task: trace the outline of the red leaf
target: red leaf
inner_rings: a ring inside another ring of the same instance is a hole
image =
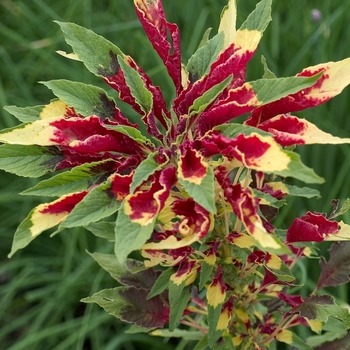
[[[232,45],[225,50],[225,51],[221,53],[217,60],[213,63],[207,76],[203,77],[199,80],[193,83],[189,83],[186,89],[182,91],[180,95],[174,100],[174,109],[179,117],[188,113],[189,108],[197,98],[204,94],[209,89],[223,81],[231,75],[233,75],[233,80],[228,88],[233,89],[243,84],[245,80],[245,66],[247,62],[248,56],[244,57],[243,52],[237,53],[237,49]],[[225,98],[224,93],[218,100]]]
[[[55,214],[62,213],[64,212],[69,213],[74,209],[75,205],[81,201],[87,194],[89,192],[85,191],[82,191],[82,192],[70,194],[62,197],[52,203],[49,203],[44,206],[44,208],[39,211],[42,214]]]
[[[77,152],[90,154],[104,152],[116,152],[129,154],[138,153],[143,153],[139,144],[129,137],[116,131],[110,130],[104,127],[103,122],[98,116],[91,116],[83,119],[81,118],[59,119],[52,122],[49,124],[57,129],[52,138],[53,141],[63,146],[67,146],[71,149]]]
[[[286,241],[290,243],[293,242],[311,241],[320,242],[324,240],[328,235],[332,234],[336,234],[338,231],[338,222],[326,219],[323,215],[307,212],[307,214],[300,218],[295,219],[292,224],[287,231]]]
[[[129,305],[122,310],[121,311],[121,316],[123,320],[130,322],[145,328],[163,328],[165,324],[169,321],[169,315],[170,309],[168,303],[159,295],[147,300],[147,296],[150,292],[147,289],[131,287],[127,289],[119,292],[120,297],[124,299]]]
[[[182,89],[181,80],[181,65],[180,42],[180,37],[179,30],[176,24],[174,24],[167,22],[161,0],[154,0],[150,1],[142,0],[134,0],[136,12],[143,27],[151,43],[163,61],[175,85],[178,94]],[[168,39],[168,34],[171,38],[171,43]]]

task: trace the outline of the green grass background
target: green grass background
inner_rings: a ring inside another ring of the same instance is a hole
[[[18,193],[35,184],[34,180],[16,177],[1,171],[0,178],[0,349],[15,350],[27,349],[52,350],[77,349],[109,350],[120,349],[186,349],[186,344],[138,335],[124,334],[125,325],[108,315],[96,305],[79,303],[80,299],[101,289],[114,286],[111,278],[103,272],[85,251],[107,251],[109,247],[82,230],[71,230],[50,238],[48,234],[43,234],[11,259],[7,259],[15,229],[33,207],[46,199],[19,195]],[[49,90],[37,82],[62,78],[103,86],[113,95],[105,85],[85,69],[81,63],[65,59],[57,54],[56,50],[71,51],[53,20],[76,22],[106,37],[135,59],[162,88],[167,99],[172,98],[173,90],[164,68],[148,42],[136,17],[131,0],[71,0],[0,0],[0,107],[7,105],[28,106],[48,103],[54,97]],[[262,76],[261,55],[266,57],[269,67],[278,76],[294,75],[305,67],[323,62],[339,60],[350,56],[350,2],[341,0],[328,1],[308,0],[275,0],[273,6],[273,19],[265,33],[258,51],[248,68],[249,78],[254,79]],[[299,147],[303,161],[326,179],[325,185],[313,186],[321,192],[323,198],[316,200],[290,200],[278,219],[278,224],[285,229],[294,217],[303,215],[308,209],[330,213],[330,200],[338,197],[341,201],[349,197],[350,145]],[[163,0],[169,21],[178,23],[181,29],[183,61],[186,62],[197,46],[204,31],[209,27],[217,30],[221,8],[226,4],[226,0]],[[337,136],[350,137],[350,87],[343,93],[325,105],[298,114]],[[304,293],[313,289],[318,270],[318,262],[300,265],[300,276],[307,284]],[[239,11],[238,22],[242,22],[258,1],[252,0],[238,0]],[[0,108],[0,129],[16,125],[16,119]],[[311,22],[310,11],[317,7],[322,13],[322,21]],[[348,288],[343,286],[333,291],[340,298],[347,302]],[[350,216],[346,214],[343,219],[350,224]],[[327,246],[323,245],[322,250],[326,253]]]

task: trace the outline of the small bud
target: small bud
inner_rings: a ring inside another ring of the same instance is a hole
[[[322,14],[320,10],[318,9],[312,9],[310,15],[311,19],[313,22],[317,22],[321,21],[322,17]]]

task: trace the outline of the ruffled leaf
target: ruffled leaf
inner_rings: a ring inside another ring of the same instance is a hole
[[[338,223],[333,220],[329,220],[320,214],[316,214],[309,212],[300,218],[296,218],[288,229],[286,238],[287,242],[297,242],[312,241],[319,242],[323,241],[326,237],[330,235],[334,235],[338,233]]]

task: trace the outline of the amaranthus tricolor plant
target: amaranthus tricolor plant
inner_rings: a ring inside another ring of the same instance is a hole
[[[349,278],[350,225],[334,220],[349,208],[348,200],[338,211],[336,200],[330,215],[309,212],[294,221],[288,229],[277,229],[272,222],[289,196],[318,197],[318,191],[288,184],[290,177],[309,183],[320,183],[324,180],[302,163],[292,146],[317,143],[328,144],[350,143],[350,139],[334,137],[291,113],[324,103],[342,91],[350,82],[350,59],[308,67],[294,77],[276,78],[262,58],[265,72],[262,79],[246,82],[246,68],[270,20],[271,0],[261,0],[240,28],[236,30],[236,3],[230,0],[223,10],[217,35],[211,37],[208,29],[199,46],[186,65],[181,62],[179,28],[166,20],[161,0],[134,0],[137,15],[154,48],[162,60],[174,84],[176,95],[171,103],[165,102],[162,92],[132,58],[101,36],[75,24],[58,22],[73,53],[64,56],[81,61],[91,71],[118,92],[119,99],[129,104],[140,116],[137,123],[131,122],[102,88],[66,80],[56,80],[43,83],[58,97],[47,105],[23,108],[10,106],[5,109],[19,119],[23,124],[0,132],[0,168],[17,175],[35,178],[54,171],[61,171],[22,193],[28,195],[59,197],[33,209],[17,229],[9,256],[24,247],[45,230],[58,226],[57,231],[82,226],[96,235],[114,243],[114,254],[92,253],[92,257],[120,283],[114,288],[103,290],[81,301],[88,303],[97,303],[112,315],[132,324],[131,332],[146,331],[155,336],[180,337],[197,343],[191,349],[269,349],[280,341],[301,349],[309,349],[335,339],[345,345],[347,331],[350,327],[350,314],[347,305],[338,305],[332,296],[323,294],[322,288],[347,283]],[[299,285],[292,271],[297,261],[318,255],[314,243],[324,241],[338,241],[331,246],[329,260],[320,257],[321,272],[315,291],[306,297],[290,293],[291,287]],[[309,327],[320,336],[302,340],[293,330],[295,326]],[[244,123],[235,123],[235,118],[246,115]],[[146,127],[146,134],[140,131],[142,122]]]

